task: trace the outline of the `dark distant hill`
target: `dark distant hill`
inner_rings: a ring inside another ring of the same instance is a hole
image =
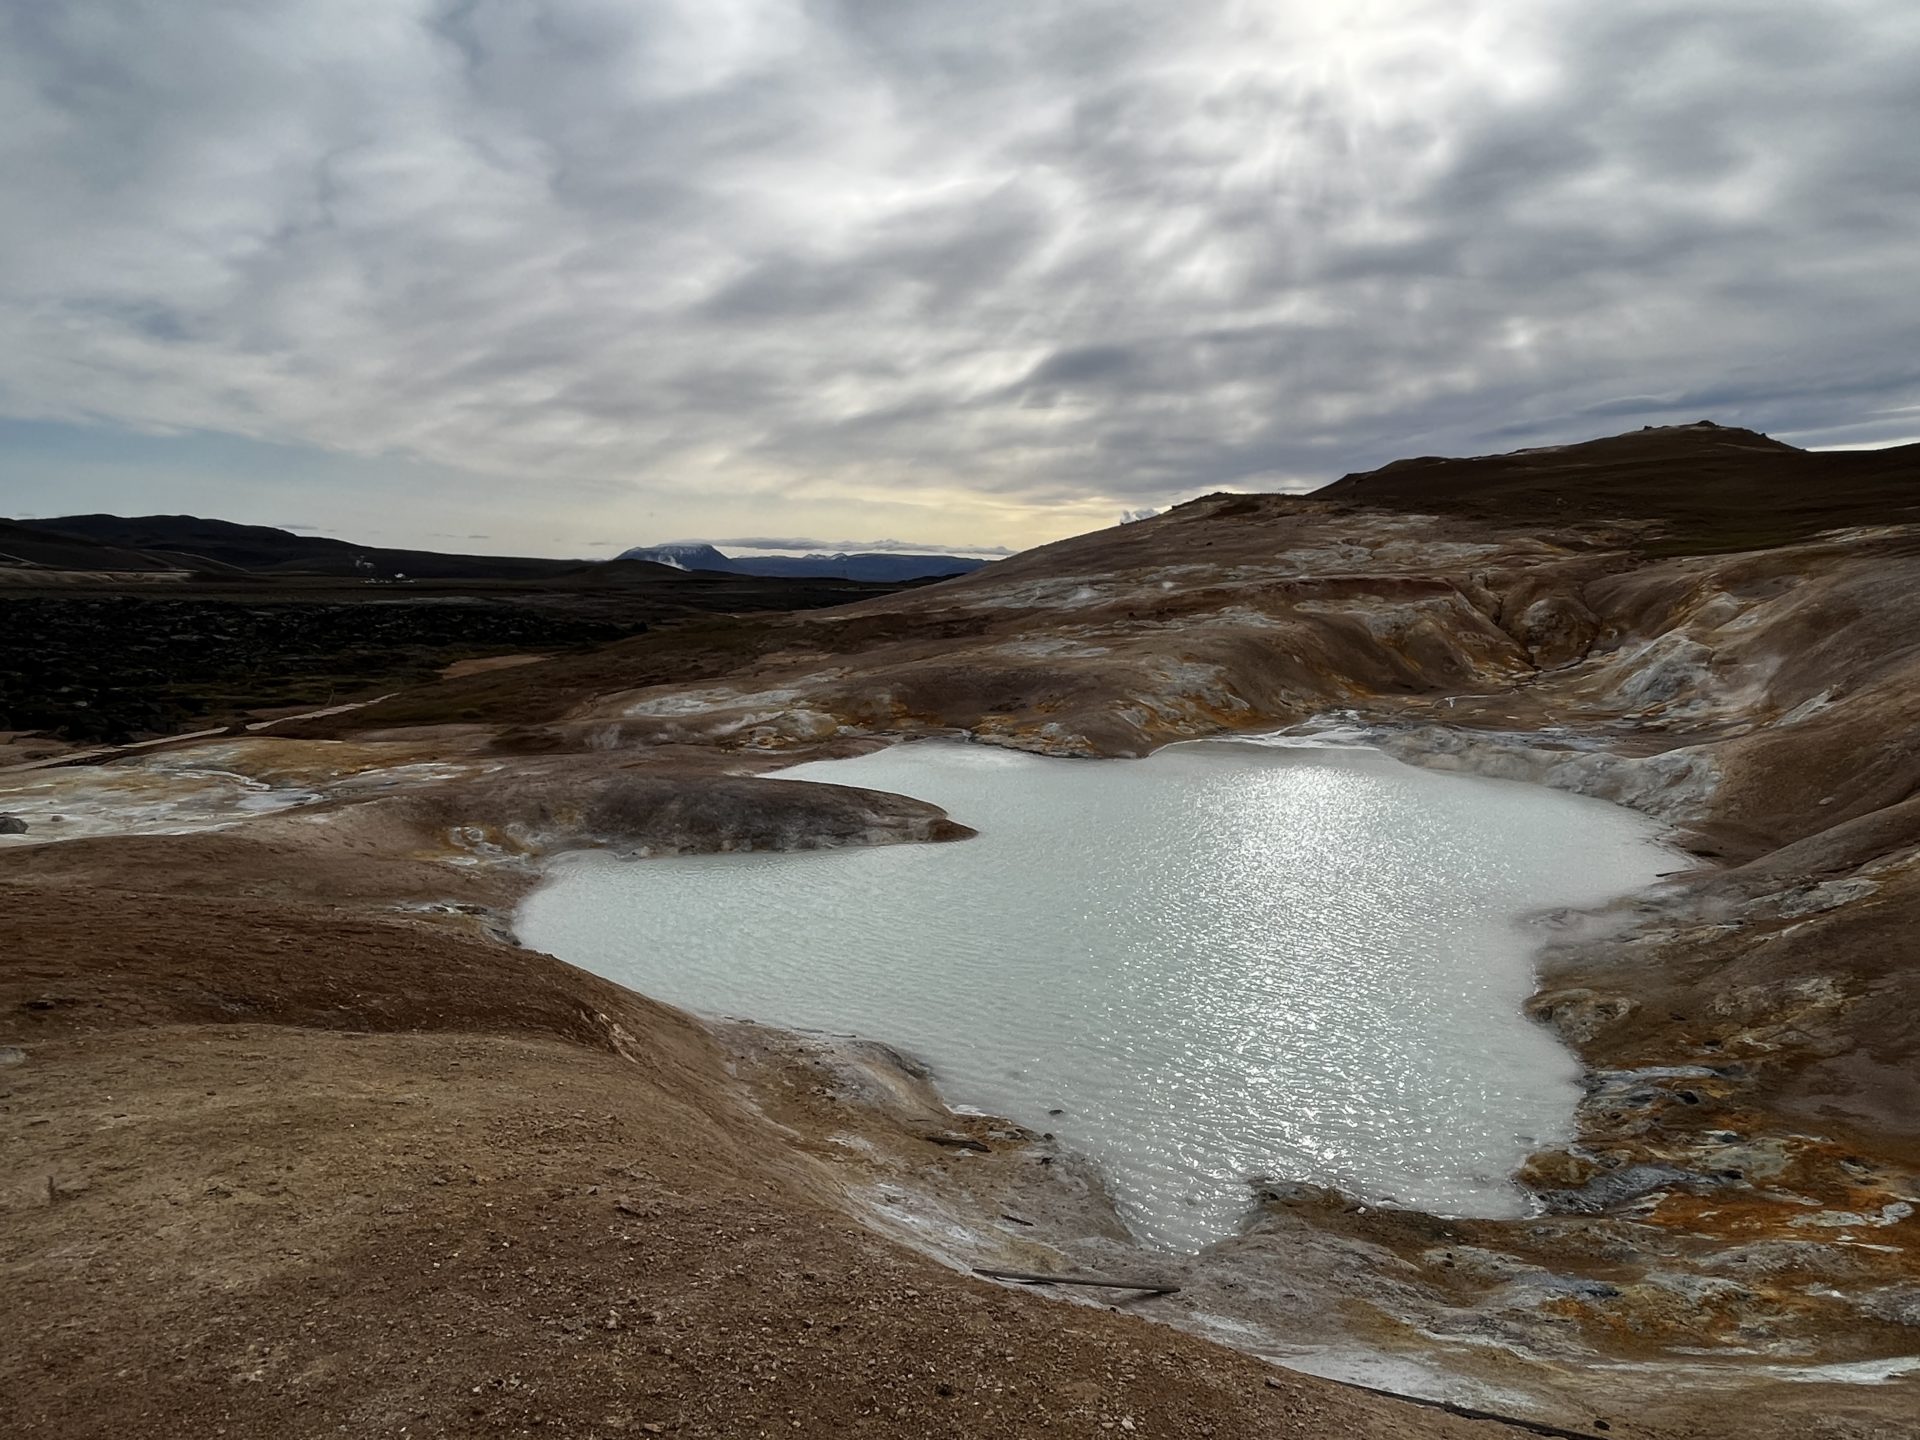
[[[662,582],[683,582],[691,579],[691,572],[669,565],[643,560],[616,559],[602,562],[578,563],[556,576],[554,583],[596,589]]]
[[[1397,461],[1370,472],[1351,474],[1314,493],[1318,497],[1400,509],[1464,513],[1517,523],[1634,518],[1663,522],[1665,548],[1705,552],[1755,547],[1797,539],[1826,529],[1920,521],[1920,444],[1865,451],[1806,451],[1751,430],[1702,423],[1657,427],[1580,443],[1471,458],[1424,457]]]
[[[617,557],[618,561],[647,560],[681,569],[780,578],[828,577],[871,581],[900,582],[970,573],[989,563],[981,559],[939,554],[868,552],[783,556],[728,556],[710,544],[692,543],[634,547]]]
[[[545,578],[580,567],[578,560],[480,556],[366,546],[327,537],[302,535],[281,529],[186,515],[118,516],[93,513],[35,521],[32,527],[56,534],[142,552],[177,567],[217,570],[228,566],[256,574],[308,574],[346,577],[442,579],[457,578],[490,579]]]
[[[178,567],[154,555],[77,536],[56,533],[37,524],[0,520],[0,568],[16,567],[111,572],[146,572],[170,570]]]

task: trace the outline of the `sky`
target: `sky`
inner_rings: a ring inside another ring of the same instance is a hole
[[[1877,444],[1920,435],[1920,11],[1910,0],[1342,0],[146,0],[0,1],[0,514],[186,511],[396,544],[578,556],[664,540],[754,538],[1022,548],[1217,489],[1301,489],[1411,453],[1482,453],[1706,417],[1810,445]]]

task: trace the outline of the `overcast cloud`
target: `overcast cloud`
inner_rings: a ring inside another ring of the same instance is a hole
[[[0,415],[19,420],[222,434],[426,467],[471,488],[487,532],[619,533],[622,541],[754,529],[907,535],[916,543],[1027,544],[1210,489],[1296,486],[1411,452],[1479,451],[1710,415],[1816,444],[1920,436],[1920,8],[1905,0],[1665,4],[1634,0],[1073,3],[1032,0],[92,0],[83,6],[0,0]]]

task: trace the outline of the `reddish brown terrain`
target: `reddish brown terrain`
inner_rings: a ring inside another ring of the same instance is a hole
[[[690,615],[605,647],[456,673],[343,714],[0,776],[0,808],[28,826],[0,839],[0,1125],[4,1138],[0,1411],[19,1435],[1380,1436],[1608,1435],[1882,1437],[1920,1432],[1920,514],[1920,455],[1808,455],[1743,431],[1688,426],[1523,456],[1394,465],[1308,497],[1214,495],[1149,521],[1041,548],[948,583],[806,612]],[[551,854],[591,844],[640,852],[964,841],[966,829],[914,799],[756,778],[777,765],[935,734],[1090,758],[1138,755],[1180,738],[1339,724],[1410,762],[1531,780],[1613,799],[1664,820],[1699,862],[1655,891],[1569,923],[1543,958],[1535,1008],[1588,1067],[1577,1145],[1529,1161],[1540,1213],[1523,1221],[1453,1221],[1273,1184],[1244,1236],[1182,1260],[1137,1253],[1075,1158],[1007,1122],[950,1115],[912,1064],[884,1050],[696,1020],[516,945],[511,915]],[[988,1265],[1148,1274],[1179,1294],[1078,1304],[967,1275]],[[1364,1375],[1512,1418],[1470,1418],[1297,1373],[1286,1363]]]

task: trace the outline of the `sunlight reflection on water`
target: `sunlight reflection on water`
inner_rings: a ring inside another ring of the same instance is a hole
[[[1530,910],[1596,903],[1647,884],[1672,861],[1649,822],[1623,809],[1538,787],[1417,770],[1365,749],[1286,749],[1212,741],[1172,747],[1142,761],[1068,761],[962,744],[925,743],[787,770],[782,777],[867,786],[925,798],[983,833],[959,844],[623,861],[601,853],[567,858],[520,916],[523,940],[641,991],[697,1011],[874,1036],[928,1061],[946,1098],[1056,1133],[1100,1163],[1128,1222],[1144,1241],[1189,1250],[1231,1233],[1247,1205],[1247,1175],[1305,1180],[1449,1214],[1519,1214],[1522,1198],[1507,1178],[1531,1147],[1565,1138],[1578,1090],[1574,1059],[1520,1010],[1532,987]]]

